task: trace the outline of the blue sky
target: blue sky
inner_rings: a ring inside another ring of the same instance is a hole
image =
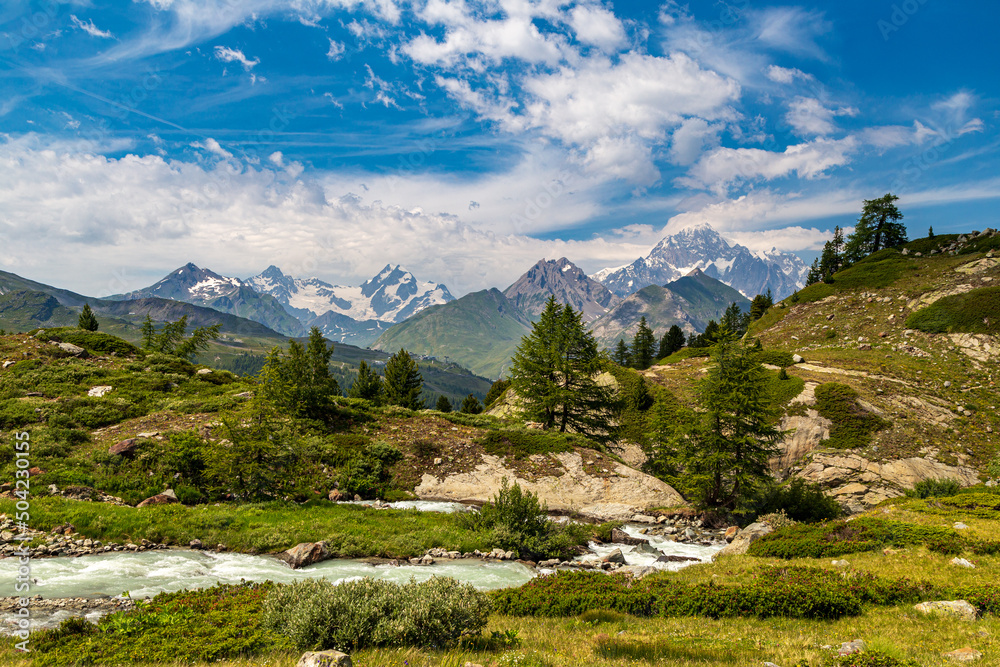
[[[851,226],[864,200],[895,192],[912,236],[1000,226],[998,45],[992,34],[1000,7],[969,1],[766,3],[749,0],[677,3],[534,0],[139,0],[4,2],[0,20],[0,268],[97,296],[143,287],[188,261],[243,278],[275,263],[289,273],[356,285],[388,263],[401,263],[422,279],[444,282],[456,293],[508,284],[539,258],[567,256],[589,272],[630,262],[672,230],[703,222],[757,251],[777,247],[811,259],[834,225]]]

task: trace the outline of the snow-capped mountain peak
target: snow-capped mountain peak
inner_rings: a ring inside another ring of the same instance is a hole
[[[775,298],[783,298],[803,285],[808,268],[796,255],[775,250],[754,253],[740,244],[729,244],[710,224],[702,223],[678,231],[657,243],[648,255],[617,269],[604,269],[591,276],[620,296],[626,296],[652,284],[662,285],[677,279],[696,269],[736,289],[749,298],[770,289]]]

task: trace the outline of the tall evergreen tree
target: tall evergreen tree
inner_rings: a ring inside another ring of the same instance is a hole
[[[601,367],[596,341],[583,324],[581,315],[568,306],[561,306],[551,297],[531,332],[523,338],[515,353],[510,370],[511,385],[517,394],[522,406],[522,413],[525,418],[542,423],[547,428],[557,428],[561,431],[571,430],[602,439],[610,433],[610,412],[613,402],[609,389],[597,383],[595,376]]]
[[[612,358],[613,358],[614,362],[620,366],[625,367],[631,366],[631,356],[628,347],[623,339],[619,339]]]
[[[484,401],[484,406],[487,407],[491,406],[494,402],[504,394],[510,386],[510,381],[506,379],[501,379],[494,382],[491,386]]]
[[[769,480],[768,459],[774,454],[781,432],[774,426],[769,391],[769,377],[751,346],[743,342],[721,342],[713,354],[713,364],[700,389],[701,407],[706,411],[701,415],[700,423],[686,439],[683,448],[683,464],[696,494],[695,503],[701,507],[734,510]]]
[[[154,346],[156,333],[155,326],[149,314],[148,313],[144,320],[141,328],[142,342],[142,349],[152,351]]]
[[[474,395],[470,393],[464,399],[461,406],[461,412],[467,414],[479,414],[483,411],[483,406],[480,402]]]
[[[422,389],[422,378],[417,364],[405,349],[401,349],[389,359],[385,367],[383,384],[386,403],[390,405],[395,405],[414,410],[420,409],[422,405],[418,399]]]
[[[661,353],[666,352],[665,356],[669,356],[684,347],[685,341],[685,337],[681,328],[677,324],[673,324],[669,329],[661,341]]]
[[[928,238],[934,238],[935,236],[932,226],[929,226],[928,234]]]
[[[836,225],[834,232],[833,238],[825,243],[823,251],[819,260],[819,278],[824,281],[828,282],[832,282],[832,276],[843,268],[844,260],[844,238],[842,229]]]
[[[744,313],[737,303],[733,302],[726,310],[719,324],[720,327],[736,337],[742,337],[746,332],[749,326],[750,319],[748,314]]]
[[[308,419],[329,420],[333,416],[335,409],[333,398],[341,394],[339,385],[329,370],[329,362],[333,352],[318,327],[311,327],[308,343],[304,346],[294,339],[290,342],[287,354],[283,356],[279,347],[273,348],[260,375],[262,396],[279,410],[287,414]]]
[[[820,282],[822,278],[822,275],[820,267],[820,258],[816,257],[809,269],[805,282],[807,286]]]
[[[749,313],[749,317],[751,321],[755,321],[761,318],[772,304],[770,303],[765,295],[757,294],[751,302],[751,307]]]
[[[368,365],[366,361],[362,360],[359,364],[357,375],[349,390],[348,396],[352,398],[359,398],[371,401],[377,405],[381,404],[383,396],[383,385],[382,378]]]
[[[89,305],[90,304],[85,304],[78,319],[78,328],[88,331],[97,331],[99,327],[99,324]]]
[[[847,264],[853,264],[867,256],[885,248],[897,246],[907,242],[906,226],[900,222],[904,216],[894,204],[899,198],[889,192],[881,198],[864,201],[863,210],[853,233],[847,237],[844,248],[845,260]]]
[[[448,398],[443,395],[439,395],[436,404],[435,409],[440,412],[444,413],[448,413],[452,411],[452,406]]]
[[[656,352],[656,342],[654,334],[647,324],[646,318],[642,315],[639,325],[639,327],[634,336],[632,351],[632,360],[633,366],[637,369],[644,370],[650,366],[654,360],[654,356]]]

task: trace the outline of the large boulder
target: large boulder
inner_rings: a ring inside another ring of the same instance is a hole
[[[330,555],[324,542],[317,542],[315,543],[301,543],[279,554],[277,557],[287,563],[292,569],[296,569],[320,562],[329,558]]]
[[[353,667],[352,661],[349,655],[333,650],[328,651],[310,652],[304,653],[296,665],[296,667]]]
[[[649,541],[629,536],[625,531],[618,528],[614,528],[611,533],[611,542],[635,546],[639,545],[648,544]]]
[[[966,621],[975,621],[977,617],[977,612],[974,606],[973,606],[965,600],[957,600],[955,601],[939,601],[923,602],[914,606],[916,610],[926,614],[938,613],[953,616]]]
[[[116,455],[130,457],[134,455],[139,446],[138,440],[135,438],[129,438],[118,442],[110,447],[107,452],[111,455]]]
[[[745,555],[751,543],[774,531],[773,527],[766,523],[755,523],[748,526],[738,533],[730,543],[715,555],[715,558],[722,556],[737,555]]]
[[[152,505],[157,505],[179,503],[178,499],[174,496],[165,493],[161,493],[148,498],[139,503],[136,507],[140,508]]]

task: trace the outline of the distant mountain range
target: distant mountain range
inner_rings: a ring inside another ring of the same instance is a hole
[[[524,312],[533,316],[539,316],[550,296],[555,296],[558,303],[571,305],[574,309],[583,313],[583,319],[588,323],[602,316],[621,302],[621,298],[611,292],[602,284],[588,277],[585,272],[564,257],[557,260],[540,260],[516,281],[503,292],[504,296]]]
[[[686,333],[703,332],[710,320],[720,320],[723,313],[732,303],[736,303],[745,311],[749,310],[750,301],[736,290],[709,276],[699,269],[695,269],[689,274],[665,285],[650,285],[632,294],[606,315],[592,324],[592,331],[599,345],[605,348],[612,348],[620,338],[631,344],[642,317],[646,318],[648,325],[659,338],[673,325],[677,325]]]
[[[387,265],[379,274],[357,287],[335,286],[315,278],[300,279],[285,275],[278,267],[271,265],[262,273],[245,280],[224,276],[190,263],[171,273],[150,287],[107,298],[114,300],[131,300],[154,297],[165,298],[203,306],[257,321],[287,336],[303,336],[311,326],[318,326],[330,340],[367,346],[392,324],[402,321],[429,306],[455,300],[445,285],[417,281],[412,274],[398,266]]]
[[[648,254],[623,267],[604,269],[590,276],[619,296],[626,297],[650,285],[664,285],[682,277],[697,269],[735,289],[749,299],[770,289],[775,300],[782,298],[803,287],[809,269],[797,255],[776,250],[755,253],[738,244],[730,245],[708,223],[685,229],[663,239]]]

